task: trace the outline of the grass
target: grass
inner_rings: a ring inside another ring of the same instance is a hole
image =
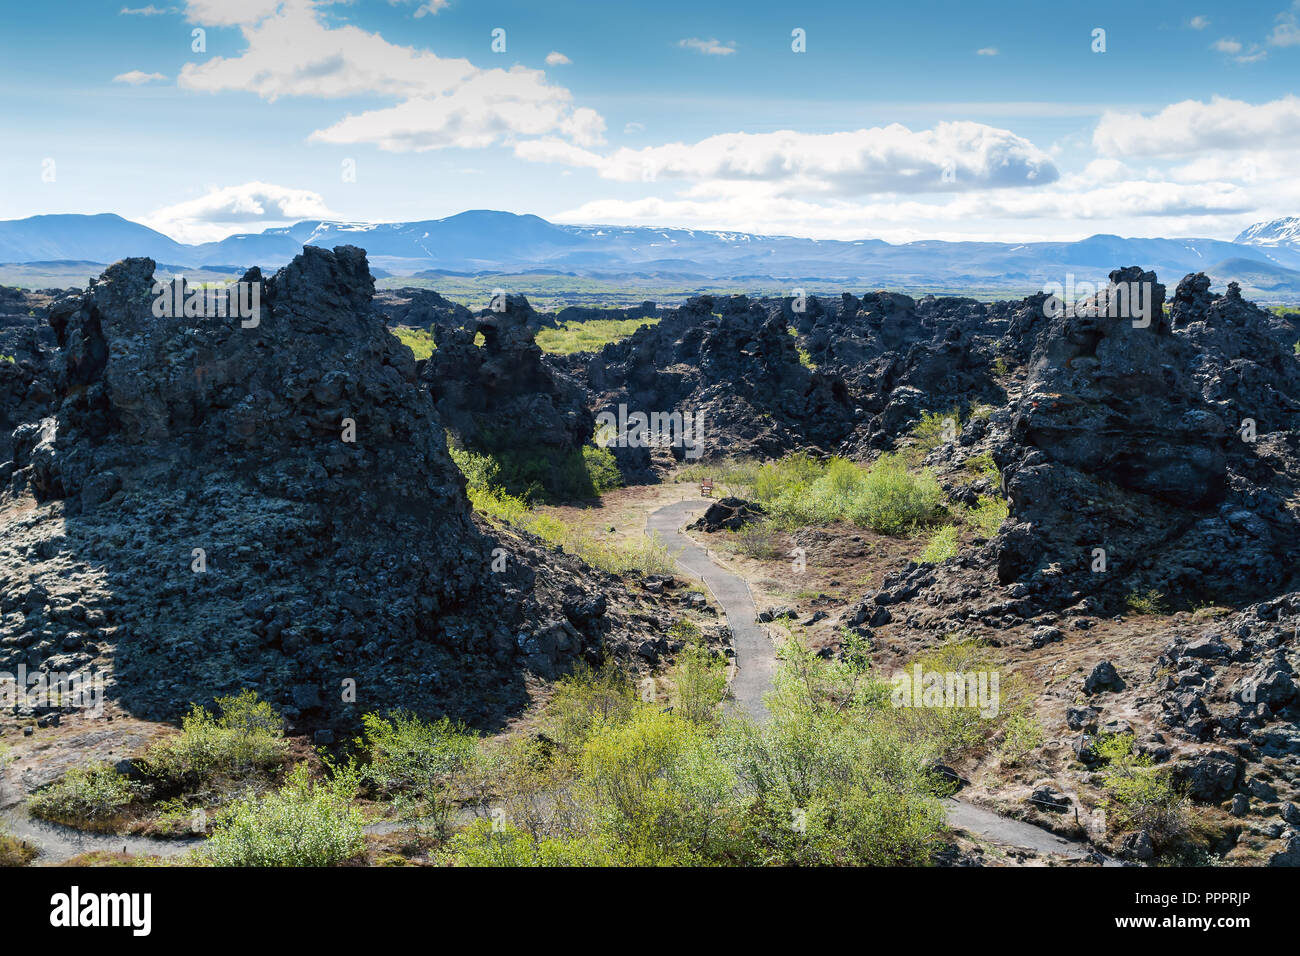
[[[545,352],[560,354],[597,351],[607,344],[619,341],[629,336],[639,328],[656,324],[659,320],[655,318],[634,319],[595,319],[582,322],[570,322],[558,328],[543,328],[536,334],[536,343]]]
[[[411,350],[416,360],[428,359],[437,348],[430,330],[403,326],[393,326],[389,331]]]
[[[1009,515],[1009,504],[1003,499],[984,496],[979,498],[976,506],[965,511],[965,520],[980,538],[992,538]]]
[[[30,864],[38,855],[37,851],[11,835],[0,832],[0,868],[9,867],[21,867]]]
[[[634,544],[624,544],[603,539],[571,525],[552,515],[538,512],[524,498],[510,493],[500,485],[492,459],[453,449],[452,456],[466,477],[468,497],[476,512],[493,522],[503,523],[533,534],[550,544],[574,555],[593,567],[614,574],[634,573],[672,575],[675,571],[675,564],[665,545],[657,538],[647,538]]]
[[[496,488],[531,503],[535,501],[557,502],[594,499],[623,483],[613,451],[593,444],[565,452],[520,446],[517,438],[487,434],[483,440],[497,451],[482,452],[456,447],[449,443],[449,453],[469,482],[481,488]]]
[[[969,457],[964,464],[964,468],[978,478],[982,478],[995,485],[1000,485],[1001,475],[991,453],[986,452],[981,454]]]
[[[1108,824],[1120,830],[1145,830],[1158,850],[1170,849],[1190,833],[1187,797],[1174,786],[1169,768],[1154,766],[1149,755],[1135,753],[1133,746],[1134,739],[1131,734],[1104,735],[1096,744],[1096,751],[1103,764],[1100,774],[1107,798],[1103,805],[1108,815]]]

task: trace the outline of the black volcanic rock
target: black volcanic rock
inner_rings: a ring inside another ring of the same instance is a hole
[[[619,617],[601,602],[619,586],[521,536],[491,534],[473,518],[430,393],[420,384],[410,352],[388,333],[371,304],[372,283],[362,250],[311,248],[262,284],[260,317],[248,327],[237,318],[162,318],[153,315],[153,261],[132,258],[113,265],[83,294],[59,301],[50,311],[59,393],[47,413],[14,429],[12,476],[0,509],[0,669],[110,667],[113,697],[137,715],[170,718],[192,701],[250,685],[306,721],[347,724],[364,711],[400,706],[490,723],[524,702],[524,670],[551,676],[575,660],[632,651]],[[576,618],[565,607],[593,607]],[[262,282],[256,269],[243,280]]]
[[[487,311],[461,325],[434,325],[436,348],[429,359],[421,362],[419,377],[433,398],[439,418],[460,443],[469,448],[496,456],[511,474],[503,476],[518,483],[535,481],[557,494],[591,495],[590,484],[582,488],[581,448],[593,437],[595,418],[586,407],[584,391],[558,369],[545,362],[530,321],[533,312],[524,304],[501,312]],[[476,336],[482,336],[483,346],[476,345]]]

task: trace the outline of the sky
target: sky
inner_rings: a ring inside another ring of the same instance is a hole
[[[1070,240],[1097,234],[1231,238],[1252,222],[1300,214],[1300,183],[1294,158],[1300,145],[1300,0],[1020,2],[679,2],[505,2],[501,0],[131,0],[119,1],[8,4],[0,38],[0,89],[8,134],[0,165],[0,220],[52,213],[116,213],[190,243],[307,219],[378,222],[435,219],[473,208],[532,213],[555,222],[672,226],[839,239]]]

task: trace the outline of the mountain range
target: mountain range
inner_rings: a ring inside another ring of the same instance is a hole
[[[240,273],[251,264],[273,269],[290,261],[306,244],[327,247],[350,243],[365,248],[378,273],[408,276],[546,271],[597,278],[644,277],[760,283],[799,281],[838,282],[848,287],[1023,288],[1073,274],[1080,279],[1102,278],[1119,265],[1142,265],[1172,284],[1188,272],[1204,271],[1219,283],[1235,280],[1263,299],[1300,295],[1300,217],[1282,218],[1249,226],[1231,242],[1204,238],[1127,238],[1102,234],[1071,242],[953,242],[930,240],[893,244],[878,239],[824,240],[698,229],[555,224],[536,216],[477,209],[437,220],[389,223],[359,223],[311,220],[200,244],[186,244],[116,215],[45,215],[0,222],[0,264],[109,263],[128,256],[148,256],[170,268]]]

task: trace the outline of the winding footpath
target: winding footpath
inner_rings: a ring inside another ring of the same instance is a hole
[[[763,627],[756,622],[757,612],[748,584],[740,577],[717,564],[702,547],[681,530],[688,521],[712,503],[705,499],[689,499],[656,509],[648,516],[645,534],[659,538],[682,569],[708,587],[726,615],[732,634],[736,655],[735,672],[731,685],[732,704],[738,711],[761,723],[770,717],[763,700],[776,669],[776,649]],[[1094,857],[1097,852],[1088,844],[1070,840],[1043,828],[1003,816],[963,800],[949,798],[944,801],[949,825],[990,841],[1043,854],[1051,853],[1074,859]],[[1115,861],[1104,857],[1104,865],[1120,865]]]

